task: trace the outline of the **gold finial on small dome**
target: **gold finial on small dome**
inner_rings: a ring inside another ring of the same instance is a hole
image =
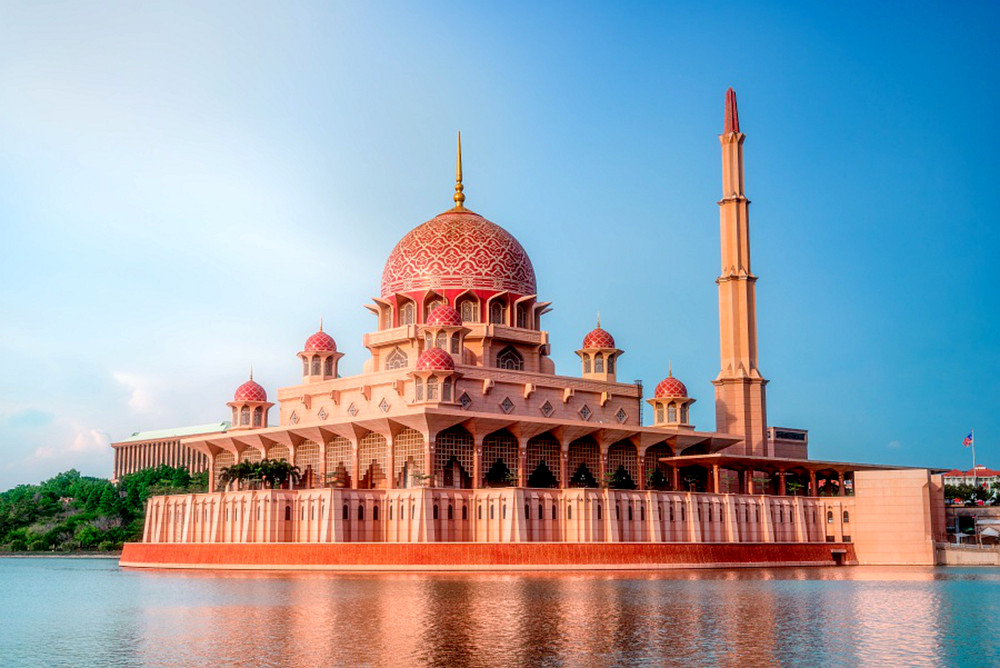
[[[249,373],[249,380],[253,381],[253,367],[251,363]]]
[[[669,359],[668,362],[668,378],[672,378],[672,363]]]
[[[323,318],[321,315],[319,326],[319,331],[323,332]]]
[[[601,316],[599,311],[597,314],[597,328],[600,329],[601,327]]]
[[[464,188],[463,183],[461,141],[461,133],[459,130],[458,138],[456,172],[456,178],[455,193],[453,197],[455,204],[453,210],[460,211],[465,210],[464,206],[465,196],[463,192]]]

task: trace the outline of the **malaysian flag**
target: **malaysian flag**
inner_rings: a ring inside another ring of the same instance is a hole
[[[963,441],[963,446],[969,447],[974,445],[974,441],[973,432],[970,432]]]

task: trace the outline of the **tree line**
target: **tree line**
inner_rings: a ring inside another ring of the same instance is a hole
[[[126,475],[114,483],[106,479],[81,475],[76,469],[61,473],[37,485],[23,484],[0,494],[0,549],[11,551],[71,551],[84,550],[117,551],[126,542],[141,540],[147,499],[153,495],[207,492],[208,472],[192,474],[185,468],[164,465]]]

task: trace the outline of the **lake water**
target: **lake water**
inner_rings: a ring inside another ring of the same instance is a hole
[[[121,570],[113,559],[0,559],[0,666],[414,666],[794,665],[799,666],[1000,665],[1000,569],[858,568],[675,571],[655,574],[358,575],[250,573],[152,572]]]

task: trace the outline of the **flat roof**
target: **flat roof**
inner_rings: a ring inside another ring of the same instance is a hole
[[[192,426],[135,432],[128,437],[117,442],[122,443],[156,440],[167,440],[203,434],[224,433],[231,427],[231,423],[226,421]]]
[[[718,465],[722,467],[731,466],[739,468],[747,468],[756,467],[762,470],[799,468],[816,471],[829,470],[840,472],[859,470],[904,470],[927,469],[934,473],[942,473],[948,469],[936,469],[925,467],[868,464],[858,463],[772,457],[759,457],[743,455],[718,454],[686,455],[662,458],[658,461],[675,465]]]

